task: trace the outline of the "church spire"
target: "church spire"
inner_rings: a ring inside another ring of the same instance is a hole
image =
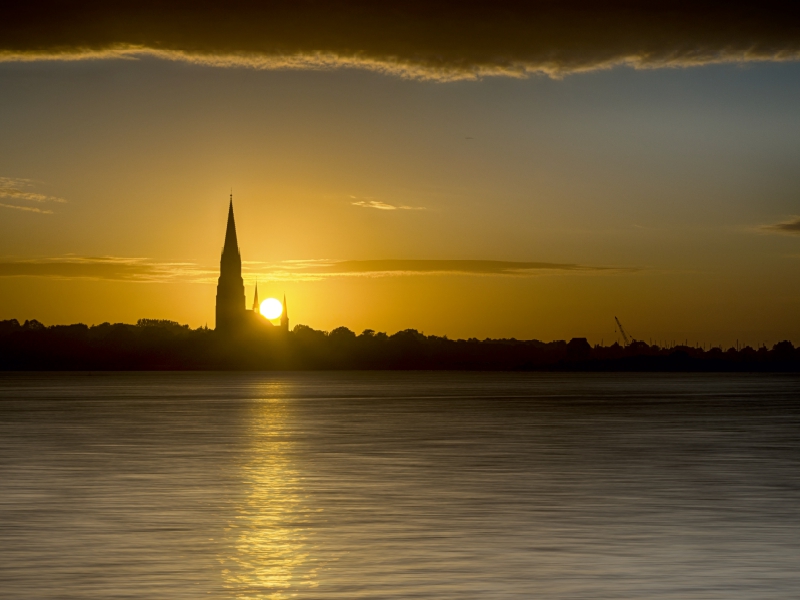
[[[216,328],[222,330],[232,330],[238,327],[244,318],[246,311],[246,304],[243,280],[241,274],[241,257],[238,245],[231,195],[229,206],[225,239],[220,259],[220,275],[217,288],[216,318]]]
[[[223,254],[229,251],[239,254],[238,242],[237,238],[234,215],[232,201],[232,195],[231,193],[225,239],[223,250]]]
[[[258,293],[257,283],[256,281],[255,290],[254,301],[253,305],[253,309],[252,309],[254,313],[260,314],[259,298]]]

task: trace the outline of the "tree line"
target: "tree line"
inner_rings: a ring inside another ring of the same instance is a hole
[[[367,329],[359,335],[343,326],[328,332],[301,325],[288,332],[280,330],[250,331],[229,335],[203,327],[195,329],[169,320],[141,319],[135,324],[111,323],[89,326],[82,324],[45,326],[34,319],[21,323],[13,319],[0,322],[0,370],[289,370],[356,369],[379,370],[507,370],[640,371],[783,371],[800,372],[800,350],[789,341],[783,341],[770,348],[700,348],[685,346],[666,348],[639,342],[628,345],[591,346],[585,338],[544,342],[538,340],[496,339],[451,339],[445,336],[425,335],[411,328],[391,335]]]

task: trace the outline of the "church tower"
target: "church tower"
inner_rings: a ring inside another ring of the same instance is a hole
[[[257,283],[256,281],[254,299],[252,311],[253,313],[260,314],[260,307],[259,303],[258,290]]]
[[[241,257],[238,245],[231,194],[225,239],[220,262],[220,276],[218,282],[216,301],[216,329],[220,331],[228,331],[238,328],[244,320],[246,311],[244,287],[241,271]]]

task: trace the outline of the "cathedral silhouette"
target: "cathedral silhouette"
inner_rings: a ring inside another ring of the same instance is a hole
[[[241,272],[242,261],[238,244],[231,193],[228,215],[226,233],[220,261],[220,274],[218,282],[216,300],[216,330],[223,332],[239,332],[244,330],[256,328],[277,329],[271,322],[260,314],[257,285],[254,296],[253,310],[247,310],[243,280]],[[283,309],[280,320],[280,329],[287,332],[289,328],[288,311],[284,294],[283,303]]]

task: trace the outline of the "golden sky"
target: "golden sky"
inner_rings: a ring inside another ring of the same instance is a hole
[[[614,315],[638,338],[755,344],[800,337],[800,103],[799,43],[790,21],[775,8],[718,10],[704,3],[634,12],[624,4],[564,3],[464,3],[458,11],[421,4],[305,3],[196,3],[189,12],[176,3],[110,9],[106,3],[53,4],[48,10],[20,8],[0,28],[0,318],[37,319],[47,324],[164,318],[213,327],[215,282],[232,187],[249,304],[256,279],[261,297],[287,295],[291,324],[389,331],[407,328],[456,337],[614,340]]]

